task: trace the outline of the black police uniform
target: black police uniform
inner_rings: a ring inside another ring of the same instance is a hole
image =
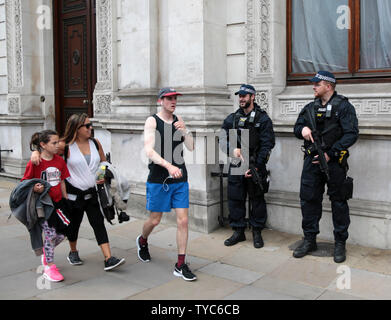
[[[322,149],[330,158],[328,165],[330,179],[327,182],[325,174],[321,172],[319,164],[312,164],[313,158],[306,154],[304,158],[304,162],[301,179],[300,194],[302,214],[302,227],[305,239],[311,241],[315,241],[317,233],[319,235],[319,223],[322,213],[322,201],[326,182],[328,189],[327,193],[331,201],[334,230],[334,237],[336,242],[345,243],[348,237],[348,228],[350,223],[349,212],[349,207],[347,201],[352,190],[346,187],[347,162],[344,158],[345,152],[357,141],[359,133],[358,125],[358,121],[355,110],[346,97],[339,95],[335,92],[329,101],[323,106],[319,98],[305,106],[301,111],[294,127],[294,133],[298,139],[304,139],[302,135],[302,130],[305,126],[310,127],[309,123],[306,117],[306,108],[313,108],[316,120],[317,131],[321,133],[322,145]],[[311,142],[306,140],[304,146],[305,149],[310,148]]]
[[[248,145],[250,156],[253,156],[254,164],[261,176],[267,177],[266,167],[271,151],[275,145],[275,138],[272,121],[265,111],[261,110],[258,105],[254,102],[254,111],[246,115],[240,107],[236,112],[229,115],[224,121],[222,128],[224,130],[221,138],[224,147],[227,146],[226,153],[232,155],[233,149],[242,147],[240,144],[246,143],[238,138],[238,141],[229,141],[229,129],[236,129],[239,137],[241,129],[249,129],[249,145]],[[230,226],[235,230],[240,229],[244,230],[246,226],[245,215],[246,217],[246,198],[248,193],[252,208],[250,213],[249,222],[252,227],[261,230],[265,227],[267,216],[266,205],[263,192],[257,191],[252,179],[245,178],[244,175],[235,175],[231,174],[233,167],[241,166],[231,164],[228,177],[228,195],[229,217]]]

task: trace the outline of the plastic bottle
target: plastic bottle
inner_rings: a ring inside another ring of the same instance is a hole
[[[96,179],[97,181],[102,180],[104,179],[106,168],[107,167],[103,165],[101,166],[100,166],[96,174]]]

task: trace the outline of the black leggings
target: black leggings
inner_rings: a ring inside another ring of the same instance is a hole
[[[91,199],[85,200],[69,201],[72,207],[72,211],[70,215],[70,224],[67,231],[67,236],[69,241],[73,242],[77,240],[80,227],[84,214],[86,211],[89,222],[93,229],[98,245],[104,244],[109,242],[107,232],[104,223],[104,219],[97,199],[93,196]]]

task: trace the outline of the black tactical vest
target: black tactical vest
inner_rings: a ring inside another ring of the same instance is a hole
[[[336,94],[326,106],[322,106],[320,98],[316,99],[313,105],[314,110],[315,114],[317,130],[321,135],[322,139],[322,146],[325,151],[329,150],[335,142],[341,138],[343,134],[342,128],[339,123],[339,109],[344,100],[347,100],[347,98],[341,95]]]
[[[253,111],[246,115],[245,116],[240,108],[235,114],[234,118],[233,129],[237,129],[238,139],[240,143],[240,146],[243,145],[249,148],[250,154],[251,155],[259,149],[260,145],[260,125],[259,121],[262,111],[259,107],[255,107]],[[249,130],[249,141],[242,141],[242,130],[246,130],[244,129]]]

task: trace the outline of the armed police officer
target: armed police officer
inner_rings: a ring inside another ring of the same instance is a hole
[[[349,154],[348,149],[357,141],[359,133],[358,122],[355,109],[345,96],[336,94],[336,78],[332,73],[325,71],[319,71],[312,79],[315,100],[305,106],[299,115],[294,128],[294,133],[297,138],[305,140],[303,148],[304,154],[304,162],[301,179],[300,194],[302,217],[302,228],[304,232],[304,241],[293,253],[294,258],[300,258],[317,249],[316,237],[319,232],[319,223],[322,213],[322,202],[326,182],[328,188],[327,192],[331,202],[335,244],[334,251],[334,262],[340,263],[346,260],[346,251],[345,244],[348,237],[348,228],[350,223],[348,199],[352,197],[353,181],[347,174],[348,167],[347,160]]]
[[[255,96],[256,92],[253,86],[244,84],[235,95],[239,95],[239,104],[240,108],[234,113],[230,114],[223,122],[220,144],[225,150],[232,160],[230,166],[228,178],[228,196],[229,218],[230,225],[234,231],[233,235],[223,243],[227,246],[232,246],[242,241],[246,240],[245,236],[246,220],[246,203],[247,193],[249,196],[251,209],[249,215],[249,223],[252,228],[254,247],[259,249],[264,245],[261,232],[265,225],[267,217],[267,211],[264,195],[268,190],[268,174],[266,166],[272,150],[275,145],[275,138],[272,122],[267,113],[260,108],[255,102]]]

